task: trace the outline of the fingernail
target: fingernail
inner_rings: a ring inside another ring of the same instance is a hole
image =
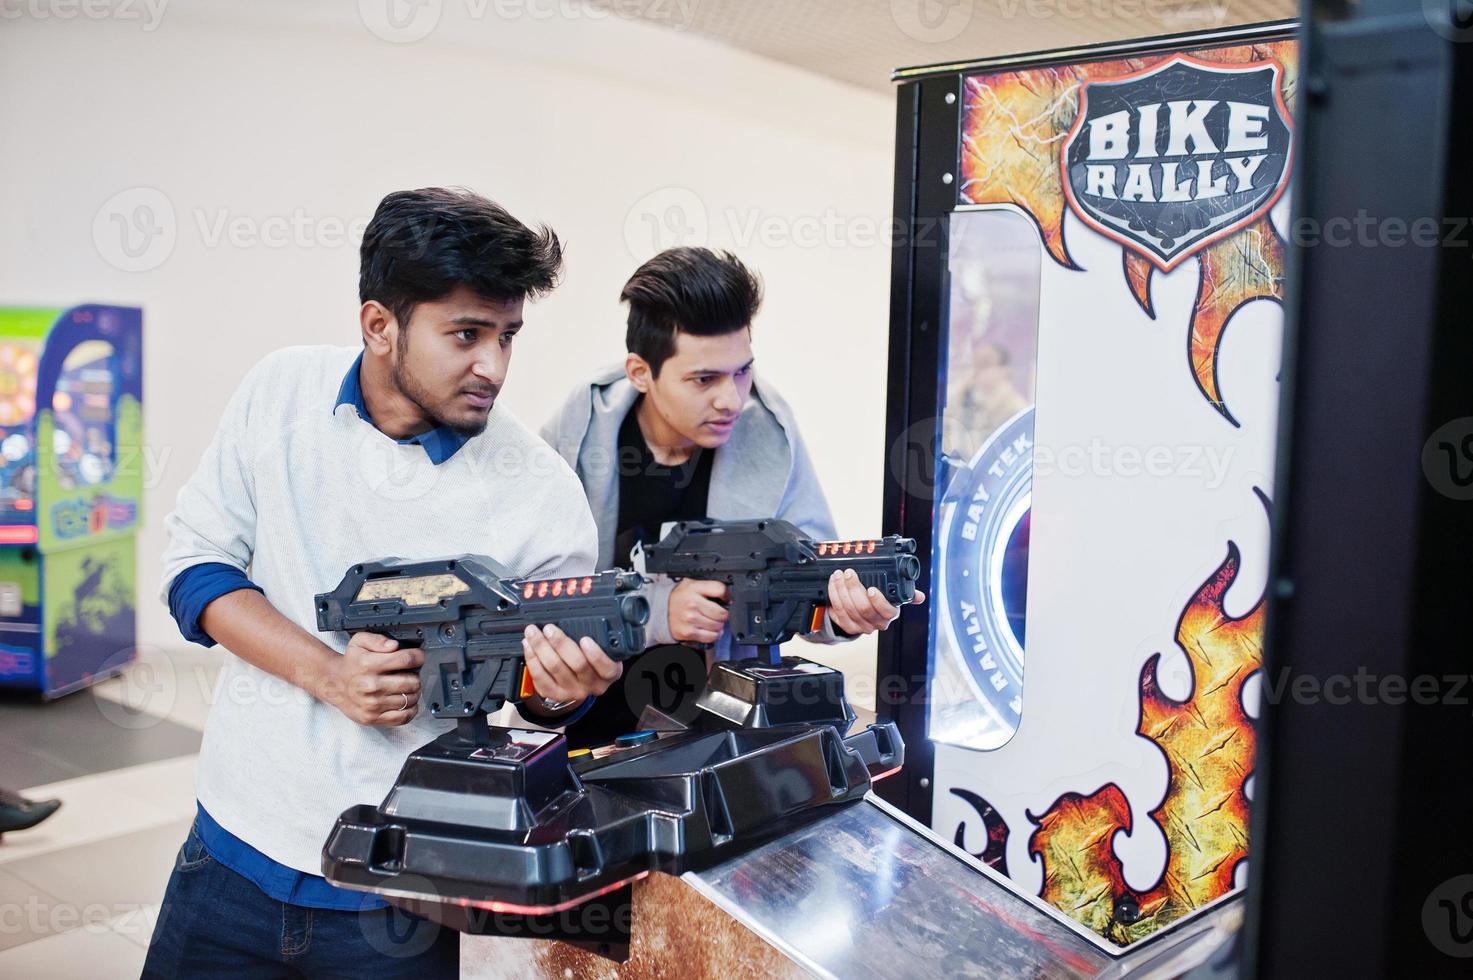
[[[550,638],[553,636],[553,626],[550,624],[544,626],[543,631],[544,635]]]
[[[536,634],[536,626],[528,625],[524,631],[524,638],[530,638]]]
[[[878,589],[872,587],[867,590],[869,596],[873,597],[879,595]]]

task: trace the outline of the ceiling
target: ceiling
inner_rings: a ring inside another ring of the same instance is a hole
[[[868,89],[887,91],[893,69],[1190,31],[1293,18],[1298,8],[1294,0],[587,0],[613,12],[714,38],[730,45]]]

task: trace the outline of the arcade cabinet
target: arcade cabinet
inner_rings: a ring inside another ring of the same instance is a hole
[[[896,219],[915,233],[898,238],[893,265],[885,527],[914,538],[931,560],[921,586],[932,599],[880,636],[879,677],[906,684],[902,696],[879,707],[911,748],[906,769],[876,792],[984,865],[1034,909],[1082,934],[1107,961],[1121,963],[1240,899],[1246,881],[1276,439],[1279,364],[1300,56],[1293,23],[1277,23],[899,72]]]
[[[135,549],[143,487],[141,310],[86,304],[75,308],[0,308],[0,687],[34,691],[50,700],[119,671],[133,659],[135,644]]]

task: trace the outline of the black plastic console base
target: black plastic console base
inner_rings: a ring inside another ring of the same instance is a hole
[[[845,734],[855,721],[855,714],[845,698],[842,672],[798,657],[783,657],[773,662],[759,658],[715,664],[698,704],[703,713],[699,723],[712,727],[721,726],[756,728],[787,724],[830,724]]]
[[[601,750],[569,760],[561,734],[492,728],[488,744],[472,745],[452,732],[412,753],[382,806],[355,806],[341,815],[324,848],[323,873],[336,885],[380,894],[397,905],[459,929],[511,934],[621,888],[655,869],[675,874],[708,866],[819,815],[863,798],[874,780],[901,767],[905,751],[894,723],[876,724],[845,738],[854,716],[843,697],[842,674],[791,657],[774,666],[756,661],[718,665],[711,687],[727,701],[704,705],[698,729],[647,734],[644,744]],[[590,938],[617,951],[617,935]]]

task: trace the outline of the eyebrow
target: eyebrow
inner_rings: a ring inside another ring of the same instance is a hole
[[[733,371],[729,372],[716,369],[696,369],[687,372],[684,377],[689,378],[704,375],[713,374],[717,375],[731,373],[745,369],[753,365],[755,358],[753,358]]]
[[[505,324],[479,317],[468,315],[453,317],[449,322],[453,325],[482,327],[490,329],[502,329],[509,330],[520,329],[525,323],[521,320],[513,321]]]

